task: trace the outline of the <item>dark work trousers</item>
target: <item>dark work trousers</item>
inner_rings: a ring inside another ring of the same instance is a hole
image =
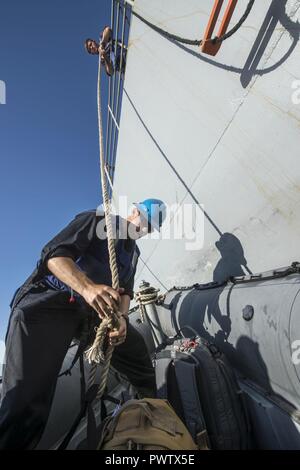
[[[57,378],[69,346],[74,337],[78,337],[88,315],[93,311],[83,302],[69,303],[69,293],[53,291],[48,289],[41,291],[37,290],[30,292],[12,309],[6,340],[6,361],[3,377],[2,399],[0,411],[0,449],[33,449],[39,442],[47,422],[56,386]],[[121,345],[116,347],[113,354],[111,363],[113,367],[126,376],[131,383],[144,395],[155,397],[156,393],[155,373],[143,337],[129,323],[126,341]]]

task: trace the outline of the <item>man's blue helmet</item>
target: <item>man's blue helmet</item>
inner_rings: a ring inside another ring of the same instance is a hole
[[[142,217],[155,229],[159,231],[166,217],[166,207],[163,201],[158,199],[150,198],[138,203],[134,203],[135,207],[139,210]]]

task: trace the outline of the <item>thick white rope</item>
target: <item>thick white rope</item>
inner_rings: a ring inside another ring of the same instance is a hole
[[[101,176],[102,196],[104,208],[108,244],[109,258],[112,280],[112,288],[118,291],[119,287],[119,282],[118,269],[115,248],[114,235],[112,226],[110,200],[108,194],[106,177],[105,172],[105,167],[104,144],[101,105],[101,58],[99,53],[97,92],[98,123],[99,139],[100,161]],[[115,328],[118,329],[120,326],[117,313],[110,311],[105,319],[102,320],[100,325],[97,329],[95,340],[91,348],[86,353],[88,361],[92,364],[88,384],[89,387],[94,384],[98,364],[103,361],[103,367],[98,391],[97,398],[101,398],[104,392],[106,387],[110,363],[114,347],[113,345],[108,345],[104,353],[105,340],[109,331]]]

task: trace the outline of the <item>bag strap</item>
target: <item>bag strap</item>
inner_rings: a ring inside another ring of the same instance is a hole
[[[186,359],[188,354],[189,358],[190,358],[196,363],[197,363],[194,358],[193,356],[192,356],[185,352],[169,349],[157,353],[155,356],[155,359],[166,359],[168,358],[172,360],[177,359]]]
[[[158,385],[158,392],[161,398],[167,398],[167,389],[168,385],[167,380],[167,372],[172,361],[174,364],[175,374],[176,380],[180,393],[181,402],[183,409],[185,423],[190,433],[198,446],[201,450],[209,449],[209,440],[202,408],[198,393],[196,369],[199,365],[199,362],[195,356],[187,352],[176,351],[170,349],[159,352],[156,356],[156,359],[160,359],[168,361],[165,367],[156,369],[157,373],[157,383],[162,384],[160,388]],[[188,357],[189,361],[186,360]]]
[[[71,372],[77,362],[83,354],[84,350],[86,346],[86,342],[84,341],[80,341],[76,352],[71,364],[69,368],[59,374],[58,377],[59,378],[65,375],[71,375]]]
[[[88,450],[95,450],[97,447],[97,429],[95,416],[93,408],[93,403],[97,395],[99,385],[94,383],[86,392],[84,398],[82,401],[81,408],[71,427],[62,442],[59,446],[57,450],[65,450],[74,435],[79,424],[82,419],[87,413],[87,438]],[[107,412],[106,407],[104,401],[106,400],[118,405],[120,401],[110,395],[104,394],[101,400],[101,422],[104,422],[107,416]]]
[[[179,360],[175,360],[174,363],[176,379],[179,387],[181,396],[185,419],[186,424],[193,438],[196,440],[197,435],[206,432],[206,425],[199,396],[197,384],[196,365],[186,361]]]
[[[239,431],[241,442],[241,447],[248,449],[250,448],[250,432],[251,434],[250,422],[247,407],[245,402],[245,398],[243,392],[240,388],[237,381],[232,369],[227,367],[221,358],[217,357],[216,361],[219,365],[220,370],[227,385],[230,395],[232,398],[231,400],[235,416],[239,427]],[[241,410],[237,408],[237,403],[236,398],[240,401],[241,406]],[[243,427],[246,432],[247,436],[245,442],[244,439],[245,434],[243,431]],[[233,389],[232,384],[236,385],[235,389]]]
[[[155,370],[156,378],[157,394],[157,398],[163,399],[167,399],[168,398],[168,394],[167,379],[169,367],[172,361],[173,360],[169,357],[165,358],[161,358],[160,367],[156,367]]]
[[[58,450],[65,450],[73,436],[81,420],[86,414],[88,407],[90,408],[92,403],[96,397],[98,389],[98,386],[99,385],[95,384],[89,388],[86,393],[84,401],[82,403],[81,408],[70,429],[60,445],[59,444]],[[90,418],[93,420],[90,414]]]
[[[155,361],[158,360],[160,361],[160,366],[155,368],[156,379],[157,393],[157,398],[164,399],[168,399],[168,384],[169,380],[168,378],[169,374],[170,366],[174,359],[177,355],[187,357],[183,353],[179,353],[176,351],[170,350],[165,350],[155,354]]]

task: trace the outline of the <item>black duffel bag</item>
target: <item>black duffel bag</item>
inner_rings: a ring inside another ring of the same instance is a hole
[[[203,445],[204,440],[211,449],[229,450],[250,449],[250,426],[242,392],[239,387],[234,372],[223,355],[215,345],[209,343],[196,335],[195,337],[177,340],[163,350],[157,353],[155,358],[158,398],[163,398],[168,400],[178,415],[186,425],[194,439],[197,443]]]

